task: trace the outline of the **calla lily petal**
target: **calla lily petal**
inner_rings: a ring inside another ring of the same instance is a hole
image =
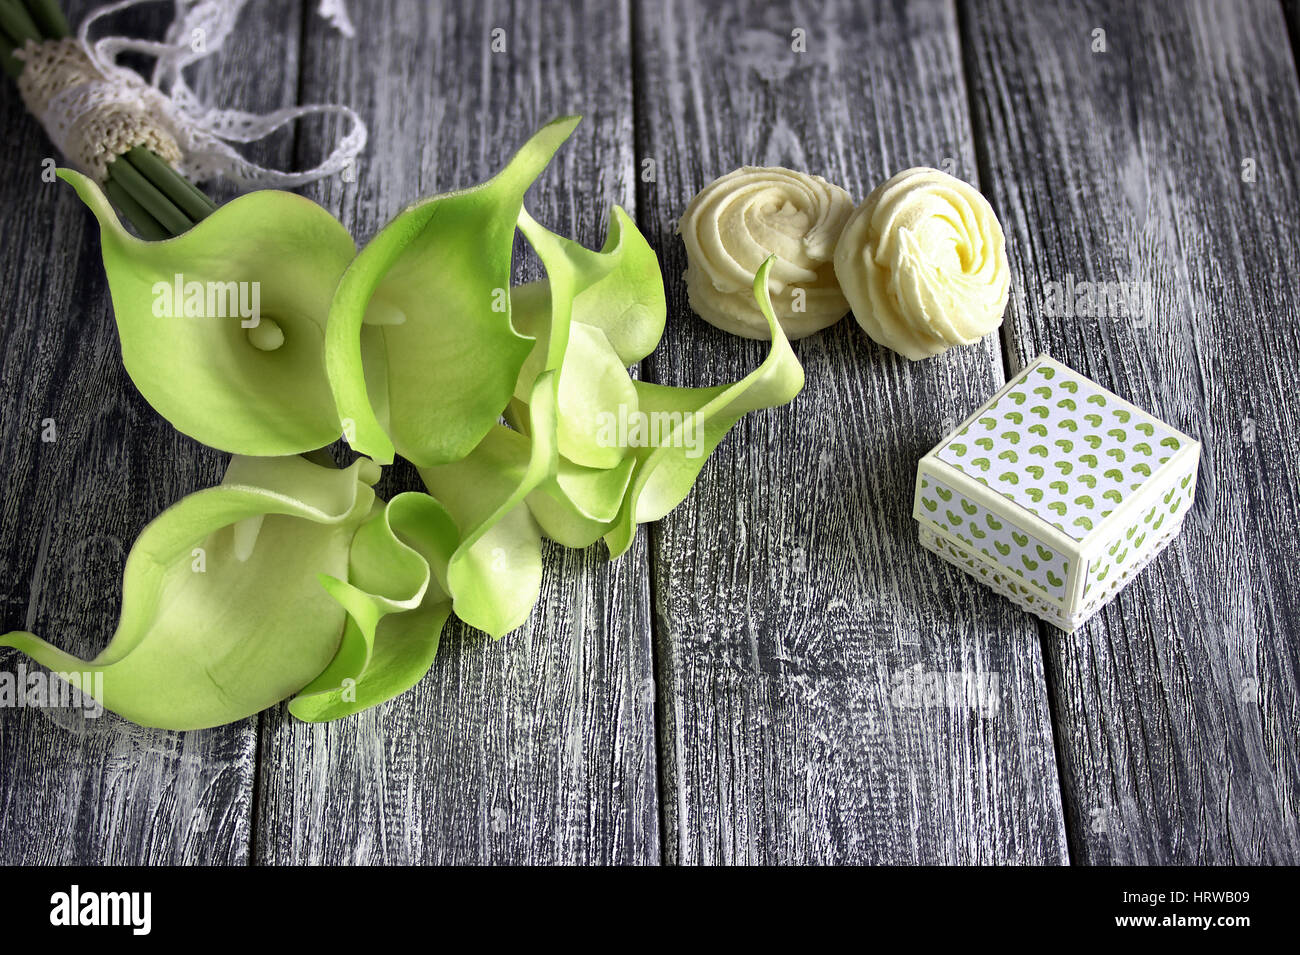
[[[600,328],[617,353],[623,367],[638,363],[656,348],[664,331],[666,319],[666,295],[657,257],[646,239],[623,209],[613,206],[606,242],[600,251],[603,275],[591,269],[574,298],[573,322]]]
[[[457,528],[443,506],[424,493],[402,493],[374,513],[352,541],[348,581],[325,577],[325,587],[347,610],[350,618],[338,653],[327,669],[288,704],[291,714],[306,721],[325,721],[344,717],[392,699],[415,685],[431,667],[452,605],[446,582],[447,564],[458,543]]]
[[[446,507],[460,530],[461,542],[448,563],[447,584],[457,617],[497,638],[525,623],[539,593],[542,574],[540,529],[525,503],[526,497],[557,472],[558,458],[554,439],[556,382],[555,371],[547,371],[535,382],[530,407],[532,437],[496,424],[480,444],[462,460],[447,465],[418,469],[431,494]]]
[[[638,397],[626,367],[652,351],[662,335],[666,308],[662,277],[653,251],[622,208],[612,208],[607,241],[598,253],[545,229],[523,211],[519,227],[546,267],[547,279],[514,289],[518,325],[537,341],[522,369],[507,417],[523,434],[531,434],[526,394],[543,368],[559,369],[556,438],[559,454],[557,471],[528,497],[528,505],[546,535],[567,546],[584,547],[599,539],[612,525],[631,477],[633,463],[611,424],[637,411]]]
[[[559,254],[571,261],[567,272],[572,276],[572,322],[601,329],[625,367],[636,364],[651,353],[661,339],[666,319],[666,296],[657,257],[644,236],[621,206],[612,206],[606,240],[600,251],[589,250],[574,241],[547,231],[524,212],[520,218],[520,229],[539,252],[538,243],[551,246],[548,250],[552,263]],[[548,278],[516,287],[511,293],[517,329],[536,338],[549,316],[549,268]],[[524,398],[531,379],[520,373],[524,387],[516,389],[516,397]]]
[[[543,484],[526,498],[529,508],[546,536],[568,547],[584,548],[596,542],[611,529],[620,512],[623,499],[634,472],[636,459],[629,454],[615,468],[605,469],[586,468],[560,457],[557,475]]]
[[[516,289],[513,298],[521,304],[520,325],[537,339],[515,385],[515,399],[525,401],[538,374],[547,369],[559,369],[557,404],[557,443],[560,454],[576,465],[594,468],[616,468],[626,453],[624,448],[609,439],[601,425],[604,417],[617,418],[618,409],[635,412],[637,399],[627,365],[606,334],[605,326],[612,328],[629,355],[645,345],[652,350],[662,331],[663,291],[656,257],[621,209],[614,207],[605,251],[594,252],[541,226],[522,210],[518,226],[547,269],[547,280]],[[569,316],[564,326],[553,326],[554,315]],[[591,319],[591,324],[579,320],[580,315]]]

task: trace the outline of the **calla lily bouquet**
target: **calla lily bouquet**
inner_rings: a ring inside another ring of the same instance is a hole
[[[638,523],[659,519],[686,497],[706,458],[744,412],[788,403],[803,387],[803,371],[773,314],[767,291],[770,258],[754,279],[754,295],[771,331],[771,354],[739,382],[704,388],[675,388],[634,380],[627,370],[654,350],[665,328],[666,302],[657,256],[626,213],[614,206],[604,247],[594,252],[543,227],[522,208],[525,193],[578,122],[568,117],[547,124],[487,183],[421,200],[401,212],[360,250],[335,216],[303,197],[277,190],[254,191],[209,212],[174,238],[150,241],[128,233],[99,185],[76,171],[60,171],[97,218],[125,368],[145,399],[181,432],[234,456],[222,483],[177,501],[143,529],[125,563],[118,630],[99,657],[82,662],[27,631],[0,638],[52,670],[102,673],[102,704],[141,725],[188,730],[236,721],[283,701],[303,721],[333,720],[393,699],[427,673],[450,614],[497,638],[525,623],[540,592],[543,536],[575,548],[604,540],[614,558],[630,548]],[[372,487],[397,454],[414,463],[427,490],[379,500]],[[512,250],[516,228],[537,253],[547,278],[511,288]],[[360,456],[344,469],[321,451],[340,437]]]

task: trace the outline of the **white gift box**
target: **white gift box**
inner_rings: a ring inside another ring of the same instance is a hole
[[[914,508],[921,544],[1028,610],[1067,632],[1075,629],[1109,601],[1175,537],[1194,501],[1201,444],[1049,357],[1040,356],[924,456],[918,467]]]

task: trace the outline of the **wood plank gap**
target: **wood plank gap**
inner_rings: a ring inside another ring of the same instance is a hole
[[[1298,79],[1300,79],[1300,0],[1280,0],[1283,6],[1283,11],[1287,26],[1287,31],[1290,38],[1293,62],[1297,72]]]
[[[969,0],[953,0],[962,69],[963,86],[967,102],[978,175],[978,186],[998,213],[996,196],[992,195],[993,175],[987,140],[988,130],[980,116],[975,96],[975,85],[972,81],[978,69],[973,45],[970,41]],[[1053,676],[1047,664],[1049,646],[1047,642],[1059,633],[1049,624],[1038,620],[1037,627],[1040,659],[1043,663],[1044,688],[1049,702],[1048,715],[1052,736],[1058,785],[1061,793],[1062,811],[1066,814],[1065,837],[1065,852],[1069,865],[1076,865],[1080,854],[1070,819],[1076,808],[1067,787],[1062,732],[1056,712],[1057,690]],[[1009,326],[1004,323],[998,333],[1005,382],[1022,369],[1013,369],[1014,351],[1007,340]]]
[[[0,507],[0,576],[11,582],[0,594],[5,628],[26,621],[58,645],[89,658],[103,647],[119,618],[121,569],[132,541],[147,522],[184,495],[219,482],[226,457],[180,434],[145,403],[123,368],[94,219],[64,183],[41,183],[38,164],[55,150],[12,94],[0,105],[12,134],[11,150],[22,170],[8,182],[0,207],[15,253],[7,260],[13,281],[0,282],[0,310],[13,318],[0,332],[0,434],[7,462],[5,506]],[[140,728],[108,713],[91,721],[65,709],[0,713],[0,862],[53,864],[243,864],[250,849],[251,797],[254,788],[256,720],[185,734]],[[247,8],[223,52],[194,67],[192,81],[200,95],[254,110],[270,110],[284,96],[276,66],[297,55],[292,34],[297,7],[257,3]],[[124,16],[121,31],[134,36],[161,36],[171,12],[160,6]],[[262,161],[284,162],[284,142],[250,146]],[[41,443],[38,424],[47,416],[57,422],[57,442]],[[79,22],[93,3],[69,3],[72,22]],[[23,659],[8,651],[0,662],[7,669]],[[149,69],[148,58],[128,57],[132,64]]]
[[[303,725],[277,709],[265,719],[258,860],[264,863],[658,863],[659,855],[647,561],[644,538],[614,563],[598,547],[579,552],[546,544],[541,597],[527,626],[497,642],[454,621],[447,626],[433,670],[412,690],[383,707],[328,725]],[[353,177],[327,179],[304,190],[366,242],[403,207],[422,196],[473,185],[493,175],[534,128],[557,115],[580,112],[586,117],[526,199],[528,210],[545,226],[598,249],[611,201],[636,213],[630,165],[632,115],[625,4],[556,5],[544,20],[525,0],[494,5],[432,5],[416,0],[386,0],[368,6],[367,28],[345,42],[315,18],[307,19],[302,100],[341,102],[355,107],[371,126],[372,140]],[[401,462],[386,470],[377,490],[382,496],[422,488],[413,467]],[[519,239],[513,281],[539,278],[541,265]],[[338,117],[310,122],[302,135],[310,146],[340,127]],[[497,29],[505,49],[490,49]]]
[[[666,735],[661,729],[663,688],[660,684],[659,622],[655,608],[659,605],[656,579],[651,567],[658,550],[656,524],[646,526],[647,548],[647,570],[649,597],[651,638],[650,644],[652,672],[655,690],[653,708],[656,767],[657,807],[660,835],[658,847],[660,867],[666,864],[665,838],[669,832],[664,800],[665,788]],[[639,87],[643,75],[642,48],[639,25],[640,16],[639,5],[645,0],[627,0],[632,98],[633,136],[633,180],[636,185],[634,219],[643,234],[652,234],[648,208],[643,197],[640,171],[642,159],[646,155]],[[646,362],[638,363],[638,375],[643,374]]]
[[[264,712],[257,715],[253,757],[254,761],[250,813],[249,849],[246,865],[252,867],[261,865],[262,813],[263,763],[266,756],[264,734],[267,730],[268,713]],[[302,55],[310,17],[314,8],[311,3],[303,2],[301,6],[298,27],[298,39],[297,74],[294,90],[294,103],[285,105],[303,106],[303,95],[305,87],[305,65],[306,57]],[[303,168],[303,151],[302,120],[298,119],[291,125],[289,153],[293,158],[293,169]]]

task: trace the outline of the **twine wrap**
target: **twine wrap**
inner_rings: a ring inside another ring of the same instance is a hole
[[[146,146],[171,165],[179,164],[183,154],[154,101],[162,95],[138,78],[123,76],[113,81],[106,81],[75,38],[29,42],[14,54],[26,63],[18,79],[19,92],[28,111],[40,120],[44,130],[70,164],[102,184],[107,180],[107,165],[136,146]]]

